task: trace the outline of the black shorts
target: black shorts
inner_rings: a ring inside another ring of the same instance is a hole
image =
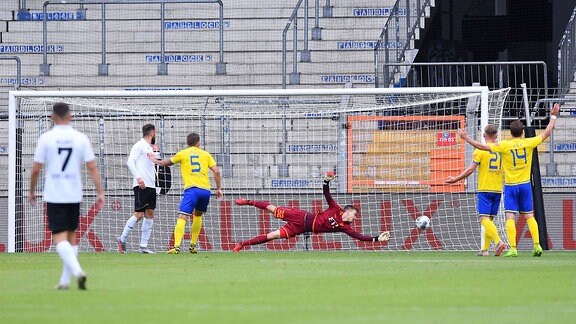
[[[155,188],[148,188],[142,189],[137,186],[133,188],[135,200],[134,201],[134,212],[143,212],[149,209],[154,210],[156,207],[156,198],[157,194]]]
[[[49,227],[53,234],[55,234],[66,231],[75,231],[78,227],[80,212],[80,203],[47,203],[47,212]]]

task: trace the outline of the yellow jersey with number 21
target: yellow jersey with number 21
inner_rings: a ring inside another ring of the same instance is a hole
[[[473,162],[478,165],[478,192],[490,192],[501,193],[503,188],[502,173],[502,161],[499,153],[491,152],[475,149],[473,153]]]

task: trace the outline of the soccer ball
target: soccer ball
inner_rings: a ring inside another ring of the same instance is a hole
[[[424,230],[430,227],[430,221],[429,217],[425,216],[419,216],[416,220],[416,227],[422,230]]]

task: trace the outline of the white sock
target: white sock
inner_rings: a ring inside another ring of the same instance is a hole
[[[484,248],[485,238],[485,230],[484,226],[480,226],[481,232],[480,230],[481,242],[480,249],[482,250],[483,246]]]
[[[142,231],[140,246],[143,247],[147,247],[148,241],[150,237],[152,230],[153,222],[154,222],[152,218],[144,218],[141,229]]]
[[[128,236],[135,226],[138,221],[138,220],[135,216],[131,216],[126,223],[126,224],[121,235],[120,240],[125,243]]]
[[[74,249],[68,241],[62,241],[56,245],[56,249],[64,264],[64,267],[68,267],[72,274],[77,277],[83,274],[83,271],[81,267],[75,254]]]
[[[63,265],[63,269],[59,284],[65,286],[69,286],[71,281],[72,273],[72,272],[69,267],[64,264]],[[73,245],[72,248],[76,257],[78,257],[78,245]]]

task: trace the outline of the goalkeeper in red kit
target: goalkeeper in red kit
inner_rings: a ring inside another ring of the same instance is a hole
[[[244,199],[237,199],[235,203],[238,205],[250,205],[271,212],[276,218],[281,219],[287,223],[278,229],[269,233],[256,236],[246,241],[238,243],[232,251],[238,252],[245,246],[261,244],[280,238],[287,239],[308,232],[315,233],[338,232],[342,232],[360,241],[381,242],[388,241],[390,237],[390,233],[386,231],[374,237],[361,234],[352,228],[351,223],[355,220],[358,209],[351,205],[347,205],[342,208],[335,202],[330,193],[329,188],[329,182],[335,178],[334,172],[328,171],[323,182],[323,192],[329,207],[325,210],[315,214],[302,210],[286,207],[278,207],[264,201],[256,201]]]

